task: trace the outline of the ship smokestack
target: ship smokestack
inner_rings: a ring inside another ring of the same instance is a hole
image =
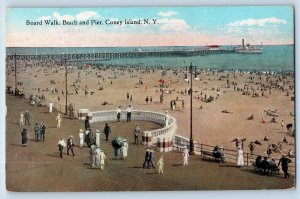
[[[242,39],[242,45],[244,48],[244,39]]]

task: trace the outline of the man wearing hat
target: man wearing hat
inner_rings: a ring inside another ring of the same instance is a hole
[[[79,136],[79,140],[80,148],[83,148],[84,138],[84,134],[82,129],[80,129]]]
[[[124,141],[122,148],[121,147],[123,159],[125,160],[127,158],[128,154],[128,149],[129,147],[127,142],[125,138],[124,140],[123,143]]]
[[[45,124],[41,123],[40,126],[40,137],[41,135],[40,140],[45,141],[46,128]]]
[[[39,141],[39,134],[40,128],[37,122],[34,127],[35,137],[35,141]]]
[[[67,141],[67,155],[69,155],[69,150],[71,150],[73,156],[75,156],[73,148],[74,146],[73,136],[71,135]]]
[[[150,149],[147,149],[145,155],[145,160],[143,164],[143,168],[147,168],[145,167],[149,168],[148,163],[148,162],[150,159]]]
[[[57,124],[57,128],[60,128],[61,127],[61,123],[62,119],[60,115],[60,114],[59,112],[56,118]]]
[[[284,173],[284,178],[289,178],[288,168],[288,164],[292,161],[290,159],[283,155],[282,154],[282,158],[279,160],[278,167],[281,163],[282,169],[282,170]]]
[[[121,106],[119,106],[117,110],[117,118],[118,122],[120,122],[121,110]]]
[[[111,133],[111,130],[109,126],[108,127],[108,123],[105,123],[105,126],[103,132],[106,136],[106,141],[108,141],[109,134]]]
[[[24,115],[25,121],[25,126],[27,123],[30,127],[30,117],[31,117],[29,112],[27,109]]]
[[[155,168],[154,162],[155,162],[154,152],[155,151],[151,150],[150,151],[148,162],[147,164],[148,164],[147,168]]]
[[[141,130],[139,126],[137,124],[134,130],[135,144],[139,145],[137,144],[139,144],[139,139],[141,132]]]
[[[59,142],[58,143],[59,150],[60,154],[60,157],[63,158],[62,156],[63,152],[63,148],[67,145],[66,144],[63,138],[60,138]]]
[[[126,111],[127,111],[127,122],[131,122],[131,105],[129,105]]]

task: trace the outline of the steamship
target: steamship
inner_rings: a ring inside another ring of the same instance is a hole
[[[244,39],[242,39],[242,45],[237,46],[234,50],[235,53],[253,54],[261,54],[263,53],[262,42],[260,46],[261,47],[253,46],[248,43],[245,46],[244,42]]]

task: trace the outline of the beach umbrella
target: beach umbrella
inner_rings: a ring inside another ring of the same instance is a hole
[[[160,83],[164,83],[164,81],[165,80],[161,79],[157,81]]]
[[[124,138],[123,138],[119,136],[115,137],[112,139],[112,146],[117,149],[121,148],[124,144]]]

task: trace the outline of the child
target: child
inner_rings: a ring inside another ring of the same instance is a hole
[[[163,156],[162,155],[157,163],[158,169],[158,174],[163,174],[163,170],[164,166]]]

